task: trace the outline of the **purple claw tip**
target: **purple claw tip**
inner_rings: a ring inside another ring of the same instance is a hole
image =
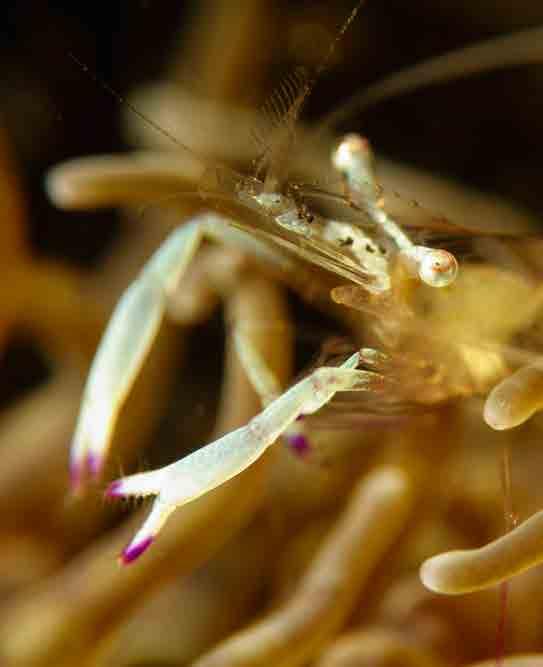
[[[121,487],[122,483],[121,480],[116,480],[109,484],[109,485],[105,491],[105,498],[116,498],[123,497],[124,494],[121,491]]]
[[[124,549],[120,557],[120,561],[123,565],[127,565],[133,562],[147,550],[154,540],[154,536],[150,536],[139,542],[133,545],[130,545]]]
[[[310,452],[311,448],[309,441],[305,435],[301,434],[295,434],[297,435],[288,436],[287,440],[290,446],[295,453],[301,457],[305,456]]]

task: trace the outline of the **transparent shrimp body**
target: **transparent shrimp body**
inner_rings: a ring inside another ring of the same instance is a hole
[[[381,293],[390,290],[389,257],[362,224],[325,218],[300,205],[293,196],[277,192],[267,192],[262,182],[241,178],[230,172],[230,190],[225,193],[262,220],[262,228],[253,230],[226,217],[212,213],[199,215],[170,234],[120,300],[99,347],[88,378],[71,454],[71,472],[74,489],[80,488],[86,476],[97,477],[105,460],[119,411],[139,372],[163,318],[190,262],[203,238],[242,245],[250,251],[269,253],[270,240],[307,262],[313,263],[363,286],[367,290]],[[149,518],[122,557],[129,563],[150,544],[173,509],[223,483],[255,461],[282,434],[295,449],[307,444],[302,417],[320,409],[339,391],[374,391],[383,383],[382,375],[355,369],[361,358],[356,353],[338,368],[321,368],[283,394],[276,388],[263,396],[264,410],[248,424],[166,468],[115,481],[107,493],[111,496],[155,494],[157,499]],[[366,213],[385,235],[393,237],[402,233],[393,222],[379,214],[381,207],[367,193],[363,199]],[[352,160],[340,168],[350,186],[359,182],[358,162]],[[248,363],[248,374],[258,390],[260,361],[254,364],[254,360]],[[418,261],[417,246],[410,247],[407,240],[399,250]],[[362,195],[353,187],[349,195],[360,204]],[[429,283],[438,286],[450,282],[434,279]],[[241,359],[252,359],[250,352]]]
[[[353,225],[351,221],[327,217],[310,208],[304,201],[305,191],[303,186],[296,189],[295,193],[286,188],[286,193],[266,191],[264,184],[257,180],[229,174],[228,190],[232,199],[261,221],[261,226],[250,226],[236,220],[233,225],[247,231],[254,238],[262,240],[302,260],[320,267],[359,285],[370,291],[379,293],[390,289],[390,258],[381,244],[362,225]],[[322,196],[330,197],[350,213],[349,218],[355,214],[366,220],[366,214],[361,211],[353,211],[348,201],[339,195],[322,192]],[[223,178],[220,184],[223,189],[225,184]],[[321,196],[321,191],[316,191],[316,197]],[[315,190],[310,194],[315,197]]]

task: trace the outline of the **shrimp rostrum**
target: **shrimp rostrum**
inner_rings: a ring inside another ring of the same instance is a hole
[[[352,133],[335,142],[331,155],[332,185],[325,189],[286,182],[285,173],[293,127],[313,82],[309,79],[291,80],[287,91],[274,106],[270,124],[275,132],[257,164],[256,175],[249,178],[221,165],[199,171],[197,191],[192,194],[203,210],[173,231],[143,268],[117,304],[89,372],[70,454],[70,470],[73,489],[79,491],[87,478],[98,478],[107,456],[119,412],[143,364],[164,317],[174,316],[176,295],[182,289],[188,266],[204,239],[235,246],[299,288],[303,295],[309,281],[320,289],[320,297],[345,318],[359,334],[363,327],[369,340],[334,365],[319,367],[284,391],[243,332],[235,337],[239,358],[262,401],[263,410],[243,426],[165,467],[120,478],[110,484],[105,494],[110,498],[152,496],[156,497],[146,521],[121,556],[124,563],[132,562],[154,541],[170,514],[178,507],[193,500],[231,479],[256,461],[281,436],[298,449],[308,446],[303,417],[316,414],[342,391],[359,410],[376,413],[410,411],[415,403],[435,404],[455,396],[488,391],[505,378],[507,364],[498,353],[512,332],[499,331],[482,344],[474,337],[463,340],[439,332],[440,295],[462,282],[451,239],[465,238],[470,233],[458,226],[443,224],[433,229],[401,226],[389,208],[387,192],[379,185],[369,142],[363,137]],[[49,177],[49,188],[57,202],[69,200],[77,178],[85,180],[85,169],[92,171],[92,161],[59,166]],[[540,301],[536,298],[515,327],[529,321]],[[428,295],[424,309],[418,310],[415,294],[421,290]],[[435,326],[428,325],[428,303],[432,304]],[[436,358],[448,361],[446,373]],[[115,162],[108,177],[116,178]],[[299,88],[292,94],[294,80]]]

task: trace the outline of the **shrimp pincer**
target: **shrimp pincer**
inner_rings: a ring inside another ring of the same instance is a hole
[[[338,391],[374,391],[383,386],[384,378],[381,374],[356,369],[360,361],[360,355],[357,351],[338,367],[321,367],[289,389],[244,426],[233,431],[176,462],[163,468],[130,476],[114,481],[105,492],[108,498],[155,495],[156,499],[150,514],[140,530],[120,556],[124,564],[130,563],[149,547],[174,509],[195,499],[234,477],[256,461],[301,414],[312,414],[330,401]]]

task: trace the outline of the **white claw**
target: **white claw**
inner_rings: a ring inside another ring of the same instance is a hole
[[[131,562],[151,544],[170,512],[174,509],[195,499],[231,479],[256,461],[300,415],[315,412],[330,400],[337,391],[371,390],[382,386],[382,375],[356,369],[361,356],[357,352],[338,368],[321,367],[272,402],[246,425],[205,446],[182,459],[161,469],[123,478],[112,483],[106,492],[106,496],[115,498],[120,497],[156,494],[157,498],[149,518],[122,556],[123,562]],[[127,550],[130,555],[125,558]]]
[[[141,528],[127,547],[124,548],[119,558],[120,562],[125,565],[129,564],[135,560],[147,550],[166,521],[175,508],[175,506],[166,504],[157,499],[154,503],[151,511]]]
[[[127,290],[118,304],[93,362],[88,378],[71,452],[71,472],[73,485],[78,487],[86,471],[96,477],[102,466],[120,408],[145,358],[158,329],[164,310],[165,294],[156,282],[140,278]]]
[[[72,486],[75,490],[79,488],[86,473],[95,478],[101,470],[120,409],[140,370],[157,333],[166,308],[168,299],[195,250],[201,234],[199,222],[195,220],[173,232],[148,262],[139,276],[123,295],[116,307],[96,354],[87,380],[70,456],[70,466]]]

